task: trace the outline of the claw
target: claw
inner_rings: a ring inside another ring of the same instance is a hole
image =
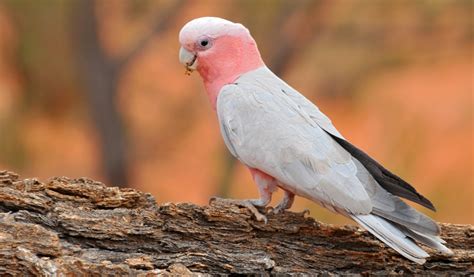
[[[255,216],[256,220],[261,222],[263,221],[267,225],[268,221],[267,217],[258,211],[256,207],[256,203],[251,203],[254,201],[252,200],[242,200],[228,199],[216,197],[211,197],[209,200],[209,205],[216,201],[222,202],[226,203],[245,207],[250,210],[251,213]]]
[[[272,211],[274,214],[278,214],[286,210],[290,209],[294,201],[294,193],[284,190],[284,197],[282,200]]]
[[[265,213],[273,213],[274,208],[270,206],[266,206],[268,207],[265,207]]]
[[[272,207],[268,207],[266,211],[267,213],[271,213],[277,215],[275,214],[279,214],[287,210],[287,209],[282,208],[281,206],[278,206],[274,208]],[[294,213],[303,217],[310,214],[310,210],[308,209],[304,209],[303,211],[299,212],[294,212]]]
[[[307,216],[305,215],[310,215],[310,210],[308,209],[304,209],[304,210],[300,212],[296,212],[296,214],[301,215],[303,217]]]
[[[253,214],[257,220],[258,221],[263,221],[266,225],[268,222],[268,220],[266,216],[259,212],[255,206],[250,202],[252,201],[245,200],[243,202],[242,200],[242,205],[248,208]]]
[[[213,205],[211,204],[219,198],[215,196],[214,196],[210,198],[208,204],[211,205]]]
[[[276,215],[277,214],[279,214],[287,210],[287,209],[283,207],[278,205],[277,207],[273,208],[272,208],[270,212]]]
[[[278,214],[285,211],[285,209],[284,209],[279,206],[278,206],[274,208],[273,209],[272,207],[270,212],[276,215],[277,214]]]

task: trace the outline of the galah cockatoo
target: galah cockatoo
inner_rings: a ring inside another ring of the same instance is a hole
[[[260,199],[240,200],[229,200],[248,206],[258,219],[266,221],[266,217],[258,212],[255,207],[264,207],[269,204],[273,192],[278,188],[284,190],[284,198],[273,211],[277,212],[291,208],[295,194],[309,199],[335,212],[351,218],[383,242],[410,260],[422,264],[429,255],[413,241],[417,241],[446,254],[452,254],[439,236],[440,228],[433,220],[403,202],[399,197],[408,199],[435,211],[433,204],[406,182],[386,169],[343,137],[324,114],[315,105],[269,70],[262,60],[257,46],[248,29],[240,24],[216,17],[201,17],[188,22],[179,33],[180,50],[178,59],[185,65],[187,74],[197,69],[202,78],[210,101],[217,114],[222,136],[229,151],[249,169],[260,193]]]

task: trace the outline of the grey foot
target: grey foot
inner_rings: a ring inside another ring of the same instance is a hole
[[[278,204],[275,208],[272,208],[271,212],[274,214],[278,214],[283,212],[289,209],[291,207],[289,206],[284,204],[283,201],[282,202]]]
[[[274,208],[272,210],[273,213],[276,214],[280,213],[291,208],[292,204],[293,204],[295,195],[294,194],[290,192],[285,190],[284,192],[284,196],[281,202]]]
[[[269,213],[277,214],[282,213],[289,209],[285,209],[281,207],[278,206],[274,208],[270,207],[268,210]],[[310,214],[310,213],[309,209],[304,209],[303,211],[299,212],[292,212],[295,214],[305,217],[305,216]]]
[[[249,209],[258,221],[262,221],[265,223],[269,222],[268,221],[267,217],[258,211],[256,207],[265,207],[267,203],[264,203],[264,200],[260,199],[249,199],[245,200],[233,199],[229,199],[216,197],[212,197],[209,201],[209,204],[216,201],[218,202],[236,205],[245,207]]]
[[[303,216],[301,217],[305,217],[305,216],[310,214],[310,210],[308,209],[304,209],[303,211],[299,212],[294,212],[297,214]]]

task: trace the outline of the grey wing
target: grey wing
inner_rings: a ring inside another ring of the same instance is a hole
[[[418,194],[414,188],[384,168],[364,153],[345,140],[334,127],[328,118],[303,96],[293,89],[264,67],[239,78],[235,84],[221,92],[218,101],[218,114],[223,126],[223,134],[228,145],[245,164],[255,167],[271,175],[286,185],[289,190],[350,216],[377,237],[404,256],[419,263],[423,263],[428,254],[409,239],[415,239],[446,254],[453,253],[443,245],[444,241],[438,237],[440,230],[434,221],[407,205],[396,196],[405,197],[430,208],[434,208],[429,200]]]
[[[337,130],[333,125],[330,119],[323,113],[319,109],[319,108],[297,91],[274,75],[267,67],[259,69],[257,73],[260,76],[259,81],[261,85],[269,87],[268,83],[271,83],[270,87],[274,90],[279,90],[285,94],[293,102],[307,114],[312,120],[333,137],[334,140],[361,163],[370,173],[381,186],[389,192],[395,195],[412,201],[430,209],[435,210],[434,205],[425,197],[416,191],[414,187],[396,175],[391,172],[369,156],[346,140]],[[264,81],[272,78],[276,78],[279,80],[272,82]]]
[[[374,209],[373,213],[418,231],[434,235],[439,233],[439,228],[433,220],[412,208],[395,196],[399,196],[413,201],[430,209],[434,210],[433,204],[426,198],[417,192],[416,189],[399,177],[392,173],[362,151],[343,138],[332,124],[330,120],[311,102],[298,92],[282,81],[279,84],[281,91],[285,93],[292,102],[310,116],[312,120],[332,137],[332,139],[349,153],[352,157],[353,161],[357,166],[357,176],[365,187],[371,198],[373,203]],[[267,71],[260,74],[268,75]]]
[[[279,78],[272,72],[266,67],[262,67],[252,72],[253,78],[262,87],[270,90],[279,91],[283,93],[302,110],[316,123],[323,129],[332,135],[344,139],[342,135],[339,132],[334,126],[329,118],[325,114],[320,111],[320,109],[303,95]],[[247,76],[243,76],[244,78]]]
[[[334,126],[329,118],[325,114],[320,111],[320,109],[309,100],[301,94],[292,88],[288,86],[289,87],[281,91],[286,94],[293,101],[299,105],[301,109],[305,111],[310,117],[313,120],[323,129],[332,135],[344,139],[342,135],[339,132]]]
[[[234,157],[238,159],[239,157],[234,146],[237,136],[233,133],[231,120],[223,120],[219,122],[220,126],[221,134],[224,140],[224,142],[230,152]]]
[[[234,156],[250,167],[257,168],[278,179],[289,190],[337,210],[357,214],[366,214],[371,212],[372,208],[371,200],[356,175],[357,168],[350,154],[341,147],[303,111],[293,104],[279,91],[277,92],[243,82],[225,86],[220,92],[217,102],[217,113],[225,143]]]
[[[410,228],[411,229],[425,234],[434,235],[439,235],[440,230],[437,224],[430,218],[411,207],[397,197],[390,193],[380,186],[373,176],[365,168],[362,163],[353,157],[353,159],[357,167],[357,176],[364,185],[372,201],[374,207],[372,213],[378,215],[391,221]]]
[[[381,186],[389,192],[395,195],[412,201],[432,210],[436,210],[433,204],[425,197],[418,192],[417,192],[415,188],[405,181],[385,168],[365,153],[344,139],[331,134],[335,140],[364,166]]]

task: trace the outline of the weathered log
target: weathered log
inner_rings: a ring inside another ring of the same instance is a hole
[[[405,259],[366,232],[354,226],[337,227],[321,223],[303,214],[288,212],[276,215],[268,214],[269,223],[257,222],[246,208],[216,202],[204,207],[186,203],[167,203],[158,205],[150,194],[127,188],[108,187],[98,182],[87,179],[53,178],[43,183],[35,179],[21,180],[16,174],[0,170],[0,274],[23,275],[139,275],[171,274],[186,275],[197,273],[220,274],[274,274],[285,273],[390,274],[418,274],[449,275],[474,273],[474,225],[442,224],[442,236],[455,254],[449,257],[428,251],[432,255],[424,265],[418,265]]]

